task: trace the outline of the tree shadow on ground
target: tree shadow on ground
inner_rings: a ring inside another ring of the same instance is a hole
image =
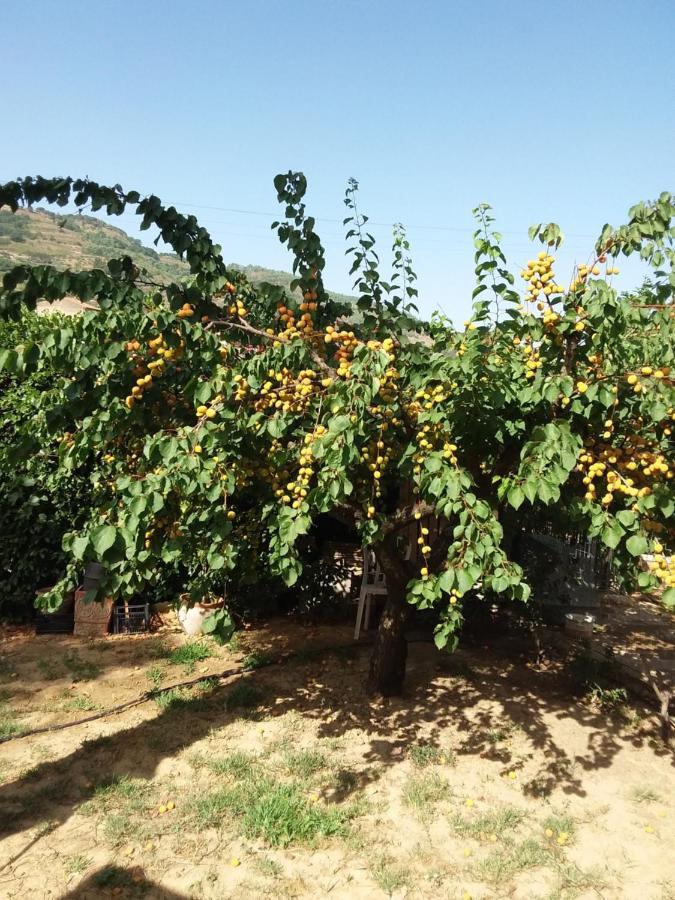
[[[317,721],[319,738],[339,738],[357,729],[365,743],[362,770],[353,782],[346,771],[344,790],[332,799],[338,800],[380,776],[385,767],[403,759],[415,743],[447,744],[450,731],[452,749],[457,755],[493,758],[510,771],[521,764],[506,746],[495,749],[493,731],[509,722],[529,741],[531,757],[542,757],[537,772],[522,788],[527,795],[544,796],[554,789],[584,797],[583,773],[610,767],[619,751],[628,744],[653,747],[654,753],[674,759],[672,752],[655,738],[656,724],[646,719],[638,730],[625,732],[620,723],[574,699],[559,667],[540,672],[506,646],[463,650],[452,657],[442,656],[426,643],[411,645],[406,696],[377,700],[364,693],[367,659],[360,648],[303,661],[292,660],[243,675],[244,683],[259,693],[248,709],[233,706],[233,690],[241,690],[242,677],[215,688],[210,694],[169,707],[155,717],[106,736],[85,740],[64,758],[41,763],[17,779],[0,786],[0,836],[16,833],[43,822],[62,824],[93,794],[103,777],[153,778],[160,762],[243,717],[275,718],[292,711],[301,718]],[[585,730],[585,751],[571,755],[552,733],[551,721],[567,719]]]
[[[125,868],[113,865],[103,867],[90,875],[61,897],[61,900],[97,900],[122,896],[126,898],[144,898],[144,900],[189,900],[188,896],[167,889],[155,882],[146,878],[144,871],[140,866]]]

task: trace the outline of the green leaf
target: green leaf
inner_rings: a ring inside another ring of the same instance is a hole
[[[601,538],[605,545],[611,549],[616,548],[620,542],[624,534],[624,530],[618,522],[614,520],[605,525],[601,534]]]
[[[508,490],[507,498],[510,505],[517,510],[522,504],[524,502],[525,496],[524,492],[520,485],[514,485]]]
[[[639,533],[631,536],[626,542],[626,547],[630,554],[636,557],[646,553],[648,550],[648,542],[646,538],[643,534]]]
[[[665,606],[670,609],[675,608],[675,587],[670,587],[664,591],[661,599]]]
[[[117,533],[117,529],[111,525],[106,524],[99,526],[91,532],[91,544],[98,557],[102,558],[105,554],[114,544]]]

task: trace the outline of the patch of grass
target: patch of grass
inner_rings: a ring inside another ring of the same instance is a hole
[[[575,823],[572,817],[566,814],[551,814],[544,821],[543,826],[547,837],[557,840],[562,844],[568,844],[572,842],[575,836]]]
[[[92,711],[100,709],[100,705],[95,703],[87,695],[82,695],[80,696],[72,697],[61,704],[61,709],[64,711]]]
[[[382,857],[375,863],[371,866],[370,871],[373,878],[380,889],[390,897],[396,891],[409,885],[409,877],[407,871],[401,866],[394,863],[386,857]]]
[[[188,703],[192,699],[189,691],[183,688],[176,687],[158,693],[153,699],[160,709],[165,710],[182,706]]]
[[[308,778],[327,767],[327,760],[324,754],[315,750],[300,750],[298,751],[286,751],[283,755],[283,763],[289,774],[304,778]]]
[[[82,658],[77,651],[72,650],[63,655],[63,663],[75,680],[85,681],[95,679],[101,673],[101,667],[92,661],[88,660]]]
[[[417,744],[410,748],[408,754],[414,765],[418,768],[424,768],[430,765],[456,765],[456,759],[454,751],[445,749],[431,745]]]
[[[571,900],[581,895],[587,895],[590,891],[602,897],[602,892],[608,889],[609,885],[606,875],[598,866],[585,870],[573,863],[566,863],[557,865],[557,871],[560,882],[556,891],[547,900]]]
[[[20,733],[21,729],[19,725],[15,722],[13,720],[12,716],[0,714],[0,738],[5,738]]]
[[[82,855],[76,855],[66,858],[64,865],[65,870],[68,875],[79,875],[87,869],[91,862],[90,858]]]
[[[631,791],[630,798],[637,803],[644,803],[661,802],[661,796],[652,786],[643,785],[634,787]]]
[[[85,814],[93,814],[98,812],[122,809],[126,811],[139,812],[144,812],[149,808],[151,795],[153,791],[153,785],[144,779],[135,779],[125,775],[121,776],[111,775],[98,782],[94,789],[91,799],[80,807],[81,811]]]
[[[47,681],[57,680],[61,675],[61,669],[55,664],[53,660],[43,659],[38,659],[37,666],[38,670],[42,678]]]
[[[243,751],[236,751],[228,756],[206,761],[206,766],[215,773],[221,775],[228,775],[240,780],[250,777],[259,769],[259,759],[253,754],[247,753]]]
[[[236,682],[228,692],[226,697],[225,706],[228,711],[236,709],[254,709],[259,706],[264,698],[264,693],[260,688],[246,680],[243,679]]]
[[[194,641],[189,641],[171,651],[168,657],[169,664],[180,665],[184,667],[186,674],[190,674],[194,672],[196,663],[204,660],[212,656],[212,652],[205,644]]]
[[[313,844],[317,839],[346,834],[349,821],[355,813],[351,808],[327,808],[317,802],[312,802],[305,797],[301,787],[294,783],[282,783],[266,777],[253,777],[240,782],[232,787],[222,789],[195,799],[192,808],[193,824],[199,830],[211,827],[219,827],[225,819],[234,822],[246,837],[265,841],[272,846],[287,846],[294,843]]]
[[[528,839],[520,843],[495,851],[487,856],[474,867],[474,874],[481,880],[486,881],[496,886],[511,878],[518,873],[527,869],[544,866],[550,863],[551,859],[550,851],[533,839]]]
[[[250,653],[243,659],[242,664],[243,668],[247,670],[253,670],[264,667],[270,664],[273,659],[273,655],[260,651],[254,651]]]
[[[103,820],[103,833],[106,841],[114,846],[118,846],[131,840],[143,840],[147,833],[145,827],[145,823],[136,819],[131,815],[127,813],[116,813],[107,814]]]
[[[17,734],[22,730],[15,720],[15,713],[8,707],[4,703],[0,702],[0,738],[10,737],[11,736]]]
[[[425,820],[430,816],[437,804],[451,796],[451,791],[449,783],[436,772],[411,776],[407,781],[404,787],[402,797],[405,804],[411,808],[420,819]]]
[[[146,673],[146,677],[151,683],[153,689],[159,689],[166,673],[163,668],[157,665],[155,665],[148,669]]]
[[[359,787],[359,778],[357,774],[354,770],[344,767],[340,767],[332,773],[330,781],[330,787],[333,792],[333,800],[339,802],[345,799],[353,793]]]
[[[609,712],[616,710],[628,701],[628,694],[626,689],[622,687],[604,687],[598,684],[593,684],[589,690],[588,695],[590,702],[604,711]]]
[[[268,877],[275,878],[280,877],[283,873],[283,867],[277,862],[269,857],[264,856],[255,859],[254,864],[255,867],[260,874]]]
[[[506,806],[501,808],[471,817],[456,815],[452,821],[453,828],[459,834],[477,839],[489,839],[493,836],[500,838],[507,832],[516,829],[526,815],[523,811],[514,807]]]

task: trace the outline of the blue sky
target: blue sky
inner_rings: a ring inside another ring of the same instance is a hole
[[[83,176],[155,194],[198,216],[223,247],[226,260],[289,269],[289,259],[268,227],[277,209],[272,176],[293,167],[309,177],[308,207],[319,218],[328,256],[326,283],[336,290],[350,290],[341,223],[346,179],[359,179],[361,206],[371,216],[383,259],[387,261],[391,222],[408,225],[425,314],[439,306],[458,321],[468,313],[472,283],[471,209],[483,200],[492,203],[514,269],[531,255],[526,230],[532,222],[557,220],[568,237],[560,258],[560,276],[566,275],[575,259],[585,259],[603,223],[621,224],[629,205],[675,187],[674,8],[671,0],[596,2],[425,2],[228,0],[116,0],[3,0],[0,9],[3,138],[0,151],[0,180],[30,174]],[[617,285],[628,288],[641,277],[637,265],[624,265]],[[132,216],[116,222],[137,235]]]

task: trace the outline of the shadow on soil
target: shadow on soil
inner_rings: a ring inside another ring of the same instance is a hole
[[[189,900],[188,896],[168,890],[155,882],[147,879],[142,868],[138,866],[128,869],[113,865],[109,865],[100,869],[78,883],[76,887],[62,896],[60,900],[98,900],[102,898],[115,897],[122,893],[125,898],[141,897],[147,900]]]
[[[15,833],[44,822],[63,823],[89,798],[104,777],[152,778],[160,762],[242,717],[273,718],[294,710],[302,718],[317,720],[319,738],[338,738],[356,728],[368,737],[362,776],[345,794],[378,777],[383,767],[401,760],[417,742],[440,743],[445,728],[454,730],[453,750],[458,755],[490,757],[511,770],[518,765],[507,746],[495,747],[495,729],[514,726],[530,741],[532,756],[542,757],[537,774],[521,787],[528,795],[545,796],[555,789],[584,797],[583,773],[609,767],[623,745],[651,746],[656,754],[672,757],[672,752],[655,738],[656,730],[651,719],[628,731],[621,722],[589,708],[571,695],[569,683],[558,667],[538,671],[508,645],[463,650],[446,658],[427,643],[414,643],[410,648],[406,696],[384,700],[369,698],[363,688],[367,666],[367,648],[348,648],[344,653],[311,657],[311,653],[282,665],[261,669],[214,689],[210,694],[169,707],[152,719],[100,738],[86,739],[67,756],[39,764],[18,779],[0,786],[0,835]],[[555,740],[547,723],[551,717],[571,720],[586,729],[587,741],[584,752],[573,756]],[[242,683],[248,686],[248,702],[233,706],[233,689],[243,697]]]

